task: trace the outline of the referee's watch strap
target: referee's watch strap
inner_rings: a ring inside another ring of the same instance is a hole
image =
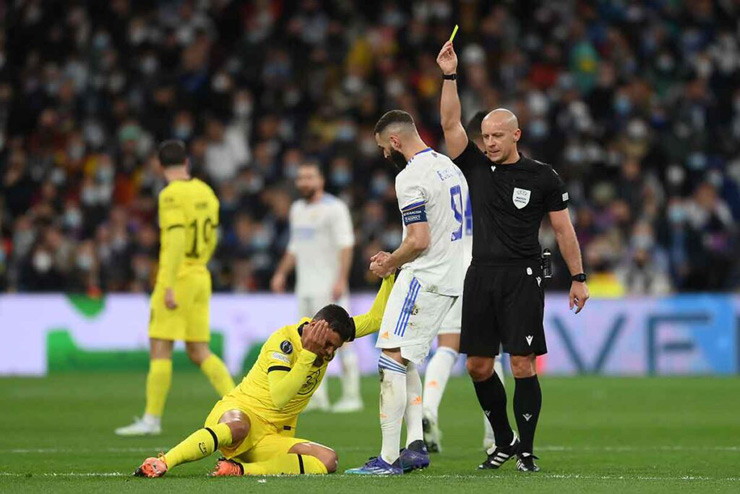
[[[457,75],[456,73],[454,74],[443,74],[443,79],[446,80],[453,80],[453,81],[457,79]]]

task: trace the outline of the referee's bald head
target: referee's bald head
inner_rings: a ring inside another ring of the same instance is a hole
[[[519,128],[518,119],[514,113],[507,109],[503,108],[499,108],[491,111],[485,116],[481,123],[481,131],[485,125],[494,125],[514,131]]]
[[[517,144],[521,136],[521,132],[516,115],[508,109],[502,108],[498,108],[488,113],[483,119],[481,123],[481,131],[485,153],[491,161],[501,164],[506,164],[516,162],[519,158]]]

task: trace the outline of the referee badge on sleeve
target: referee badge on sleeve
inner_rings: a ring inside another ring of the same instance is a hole
[[[280,348],[283,353],[288,354],[288,355],[292,353],[293,349],[293,347],[290,341],[286,340],[280,344]]]
[[[525,207],[529,202],[532,191],[518,188],[514,187],[512,199],[514,204],[517,208],[517,209],[521,209]]]

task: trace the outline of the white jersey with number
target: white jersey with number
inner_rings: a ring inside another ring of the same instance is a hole
[[[302,199],[293,203],[290,212],[290,238],[288,251],[296,256],[296,294],[300,297],[329,294],[338,278],[340,268],[339,255],[340,249],[354,246],[354,234],[349,210],[345,203],[331,195],[325,193],[318,203],[310,203]]]
[[[429,148],[414,156],[396,177],[396,193],[404,224],[404,239],[407,234],[407,225],[424,221],[428,223],[431,237],[429,248],[418,257],[401,268],[411,271],[424,290],[448,296],[458,296],[462,294],[465,264],[465,208],[468,195],[468,185],[461,171],[448,157]]]

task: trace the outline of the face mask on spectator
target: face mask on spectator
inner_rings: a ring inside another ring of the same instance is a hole
[[[147,75],[153,75],[157,70],[158,66],[158,62],[156,58],[152,56],[147,56],[142,60],[140,68],[141,72]]]
[[[92,268],[93,264],[93,260],[92,256],[88,255],[82,255],[77,257],[76,264],[79,269],[84,271],[88,271]]]
[[[105,184],[112,182],[115,173],[111,166],[104,166],[99,168],[96,175],[99,182]]]
[[[247,117],[251,115],[252,111],[252,105],[250,102],[242,100],[234,104],[233,111],[234,115],[241,118]]]
[[[258,250],[264,250],[270,246],[270,235],[266,231],[262,230],[254,234],[252,238],[252,247]]]
[[[35,270],[39,272],[44,273],[48,272],[51,268],[53,260],[51,256],[47,252],[43,251],[38,251],[33,258],[33,265]]]
[[[68,148],[67,153],[71,161],[77,161],[83,158],[85,153],[85,147],[81,144],[77,143],[75,144],[71,144]]]
[[[347,185],[351,182],[352,178],[350,171],[344,168],[337,168],[332,171],[331,180],[333,184],[339,187],[343,187]]]
[[[618,95],[614,102],[614,109],[618,114],[623,116],[629,114],[632,109],[632,104],[630,100],[627,96],[623,95]]]
[[[395,230],[386,231],[382,236],[383,249],[392,250],[396,248],[401,243],[402,239],[402,232],[398,230],[394,229]]]
[[[371,184],[371,190],[374,195],[379,196],[383,194],[387,190],[389,183],[387,176],[383,174],[377,175],[373,177]]]
[[[645,234],[640,234],[633,236],[632,241],[633,247],[638,250],[650,250],[654,244],[654,240],[651,235]]]
[[[696,170],[702,170],[706,168],[707,162],[706,156],[700,152],[691,153],[687,159],[687,164],[691,169]]]
[[[64,217],[64,224],[67,228],[74,229],[78,229],[82,224],[82,215],[79,210],[75,208],[71,208],[66,211]]]
[[[337,130],[336,135],[336,139],[344,142],[351,141],[355,138],[356,134],[356,130],[353,125],[349,124],[345,124],[340,126]]]
[[[686,213],[682,205],[676,204],[669,207],[668,214],[668,218],[671,223],[675,225],[681,224],[685,221],[686,217]]]
[[[535,139],[540,139],[544,137],[548,134],[548,126],[546,122],[542,120],[538,119],[531,122],[528,130],[530,135]]]
[[[178,139],[183,140],[187,140],[191,137],[193,129],[191,125],[185,124],[177,124],[174,129],[174,136]]]
[[[214,92],[221,93],[226,91],[228,87],[228,79],[226,75],[222,74],[217,74],[214,78],[212,82],[212,88]]]

